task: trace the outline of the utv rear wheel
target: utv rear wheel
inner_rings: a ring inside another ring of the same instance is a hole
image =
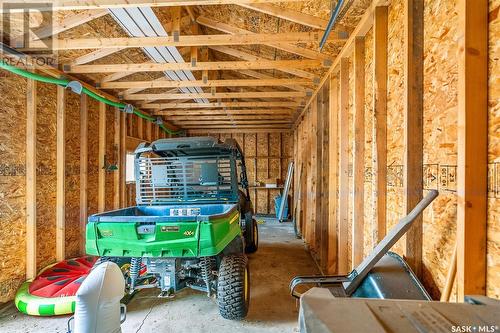
[[[250,221],[252,222],[245,225],[245,244],[246,242],[245,251],[247,253],[253,253],[257,251],[258,247],[258,230],[257,223],[255,219],[253,219]]]
[[[223,318],[233,320],[241,320],[247,315],[250,295],[250,281],[248,263],[247,258],[243,255],[231,255],[223,258],[220,265],[217,292],[217,296],[220,314]]]

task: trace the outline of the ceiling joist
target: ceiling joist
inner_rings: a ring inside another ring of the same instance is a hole
[[[203,46],[226,45],[250,45],[272,43],[318,43],[321,36],[318,32],[289,32],[287,33],[232,34],[198,35],[168,36],[164,37],[123,37],[105,38],[53,39],[51,45],[51,49],[55,51],[85,49],[112,48],[141,48],[146,47],[173,46],[177,47],[186,46]],[[30,43],[31,48],[21,49],[23,51],[37,49],[42,49],[47,46],[43,40]],[[332,42],[344,41],[344,38],[333,38],[328,40]]]
[[[183,109],[187,110],[189,109],[212,108],[246,108],[290,108],[295,108],[299,106],[299,102],[258,102],[260,101],[252,102],[222,102],[201,103],[152,103],[140,105],[142,109]]]
[[[34,0],[30,2],[30,8],[42,11],[80,10],[117,8],[144,7],[162,7],[185,6],[223,5],[247,3],[264,3],[287,2],[308,1],[306,0],[116,0],[112,1],[106,0],[73,0],[55,1],[49,2],[45,0]],[[10,13],[19,12],[23,12],[23,6],[18,9],[10,9]],[[5,12],[0,7],[0,13]]]
[[[203,98],[210,99],[215,99],[248,98],[252,99],[253,98],[257,99],[264,98],[298,98],[305,97],[307,93],[292,91],[294,92],[244,92],[222,93],[189,93],[167,94],[141,94],[123,95],[123,99],[130,100],[167,100],[184,99],[188,98],[193,99],[199,99]]]
[[[188,81],[172,81],[164,80],[142,81],[132,81],[110,82],[103,83],[99,88],[108,89],[146,88],[169,88],[192,87],[224,87],[228,86],[239,87],[264,86],[281,86],[294,84],[299,85],[310,85],[313,81],[306,79],[235,79],[229,80],[210,80],[206,81],[202,80]]]
[[[258,60],[256,61],[221,61],[189,63],[152,63],[128,64],[76,65],[77,66],[67,65],[63,66],[64,71],[68,73],[114,73],[153,72],[175,70],[201,71],[206,70],[212,71],[217,70],[261,69],[276,69],[299,68],[315,68],[323,66],[322,61],[312,60]]]

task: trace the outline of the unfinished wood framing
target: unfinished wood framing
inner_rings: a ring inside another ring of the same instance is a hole
[[[488,1],[484,0],[477,1],[459,0],[458,5],[460,35],[458,103],[458,151],[457,190],[458,198],[457,221],[457,287],[459,300],[463,301],[465,295],[486,295],[486,265],[487,201],[488,99]]]
[[[120,178],[121,162],[122,158],[121,151],[121,145],[125,143],[121,143],[121,131],[120,127],[121,123],[121,113],[120,109],[116,108],[114,110],[114,117],[113,121],[114,131],[114,150],[116,158],[116,164],[118,167],[118,171],[113,172],[113,209],[118,209],[121,207],[120,196],[120,184],[121,186]],[[142,125],[138,127],[142,129]]]
[[[329,177],[328,182],[329,187],[328,194],[328,200],[329,204],[328,209],[328,255],[327,274],[333,274],[337,273],[337,257],[338,249],[337,240],[338,236],[337,231],[337,214],[338,192],[338,166],[338,116],[339,112],[338,91],[338,79],[331,74],[329,88],[329,133],[329,150],[328,154],[329,164],[328,173]]]
[[[404,170],[405,212],[409,213],[423,197],[423,71],[423,44],[424,32],[423,28],[424,12],[423,0],[405,0],[405,39],[406,51],[404,65],[405,88],[404,119],[405,141]],[[406,235],[406,259],[412,269],[418,277],[422,277],[422,231],[423,225],[422,216],[419,216],[413,223]]]
[[[349,136],[349,121],[348,117],[349,109],[349,58],[343,58],[340,63],[340,84],[339,99],[340,103],[339,112],[339,175],[339,191],[338,214],[338,274],[346,274],[351,270],[348,266],[348,226],[349,220],[348,215],[349,185],[348,167],[349,161],[349,150],[348,146]]]
[[[121,207],[125,207],[127,205],[126,190],[126,163],[127,145],[126,147],[127,129],[126,122],[127,114],[121,111],[120,116],[120,132],[119,167],[120,181],[119,179],[120,187],[120,203]],[[152,123],[147,121],[147,124],[150,124]],[[149,125],[149,130],[152,127]]]
[[[88,214],[88,142],[88,99],[86,94],[82,94],[80,100],[80,216],[80,253],[85,255],[85,233]]]
[[[365,80],[365,37],[358,37],[355,39],[354,52],[354,120],[353,124],[354,140],[353,173],[353,181],[354,185],[353,192],[353,207],[352,212],[353,216],[352,235],[352,264],[354,268],[363,261],[364,244],[364,200],[365,160],[364,154],[365,154]]]
[[[385,6],[375,7],[374,18],[374,48],[373,61],[374,65],[373,76],[373,104],[374,118],[373,129],[374,133],[373,158],[373,180],[375,188],[373,194],[374,219],[376,224],[376,241],[378,242],[382,240],[386,233],[387,186],[387,75],[388,77],[387,68],[388,21],[388,7]]]
[[[27,80],[26,97],[26,157],[25,161],[26,165],[26,251],[26,279],[34,278],[37,274],[37,233],[36,222],[37,218],[36,203],[36,187],[37,179],[36,175],[37,161],[36,155],[37,141],[36,131],[37,125],[37,83],[33,80]]]
[[[57,106],[56,117],[57,121],[56,140],[56,152],[57,156],[56,160],[57,167],[56,202],[56,260],[61,261],[65,259],[65,238],[66,228],[65,217],[66,212],[65,191],[66,161],[65,150],[66,140],[65,130],[66,132],[66,109],[65,105],[66,101],[66,97],[65,88],[61,86],[57,86]]]
[[[103,212],[105,209],[106,177],[105,163],[106,145],[106,104],[101,102],[99,105],[99,112],[98,135],[98,194],[98,212]]]

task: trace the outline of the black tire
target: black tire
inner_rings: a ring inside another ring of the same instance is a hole
[[[247,222],[245,225],[245,253],[253,253],[257,251],[258,247],[258,239],[259,241],[258,233],[258,229],[256,220],[252,218],[250,223]]]
[[[250,295],[250,278],[247,257],[244,255],[232,255],[223,257],[219,270],[217,290],[217,296],[220,315],[225,319],[234,320],[240,320],[246,317],[248,311]]]

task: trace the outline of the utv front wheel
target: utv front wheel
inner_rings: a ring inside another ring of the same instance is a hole
[[[248,263],[247,258],[243,255],[231,255],[223,258],[220,265],[217,290],[217,296],[220,314],[223,318],[233,320],[241,320],[247,315],[250,295],[250,281]]]
[[[247,253],[253,253],[257,251],[258,247],[258,229],[256,220],[252,218],[251,223],[247,223],[245,226],[245,244],[246,242],[245,251]]]

